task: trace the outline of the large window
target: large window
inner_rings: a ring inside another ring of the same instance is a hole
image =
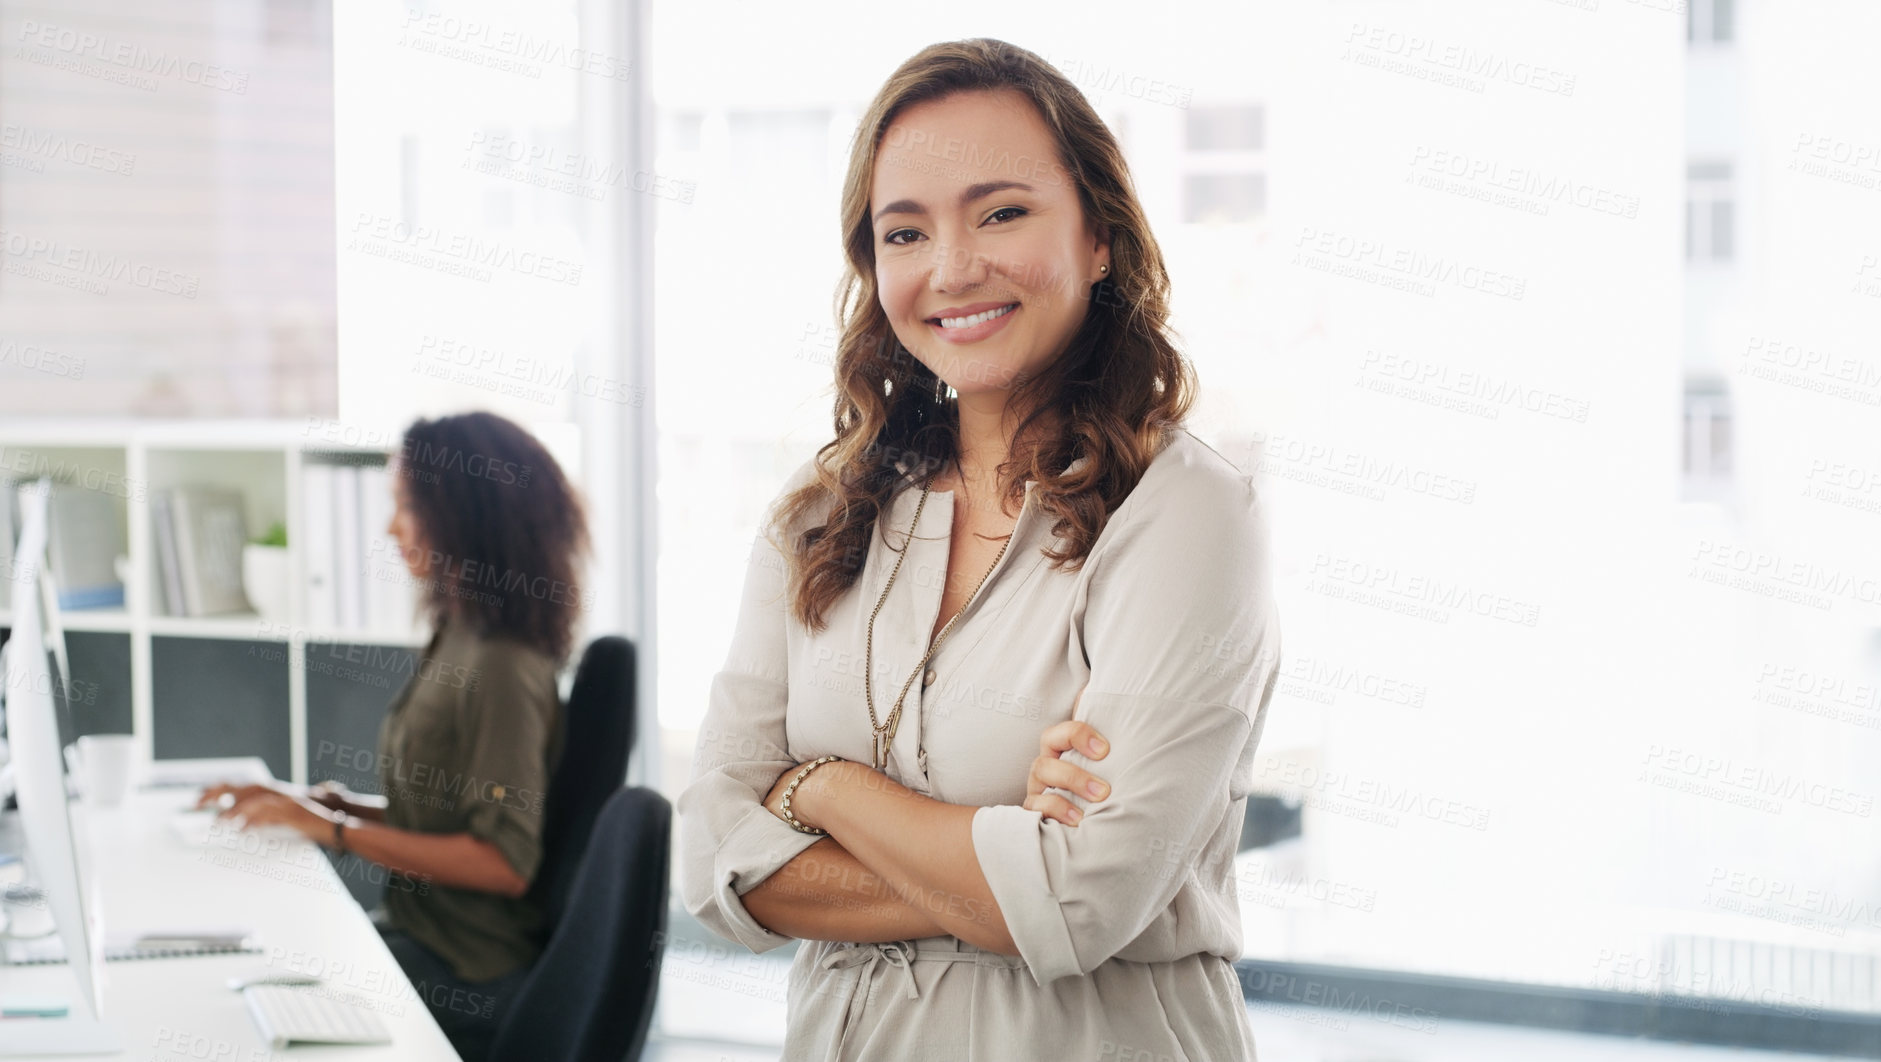
[[[632,425],[651,404],[648,381],[628,359],[636,308],[627,298],[637,278],[628,250],[661,211],[683,207],[692,190],[636,160],[627,130],[637,66],[613,5],[581,0],[526,4],[501,0],[470,6],[425,0],[401,6],[342,5],[336,14],[335,101],[339,131],[337,158],[340,431],[394,433],[414,418],[475,408],[494,411],[526,425],[543,440],[587,495],[595,550],[582,629],[589,634],[623,632],[652,644],[637,579],[640,513],[630,503],[639,448]]]
[[[1722,380],[1713,377],[1687,380],[1684,396],[1682,466],[1685,497],[1694,500],[1713,500],[1729,487],[1732,470],[1732,424],[1730,395]]]
[[[1690,162],[1687,169],[1686,256],[1691,262],[1725,262],[1734,257],[1735,196],[1732,165],[1729,161],[1707,160]]]
[[[1187,111],[1184,132],[1185,159],[1183,221],[1213,225],[1257,222],[1265,212],[1267,191],[1264,161],[1264,111],[1257,105],[1234,106],[1196,106]]]
[[[1687,11],[1687,40],[1695,44],[1727,44],[1734,39],[1735,0],[1689,0]]]
[[[332,12],[326,0],[234,5],[188,0],[155,8],[96,2],[48,5],[6,0],[0,9],[0,329],[0,416],[292,417],[333,415],[337,410]]]

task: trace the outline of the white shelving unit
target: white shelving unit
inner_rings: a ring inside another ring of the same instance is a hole
[[[45,474],[114,496],[125,529],[129,563],[124,608],[64,611],[63,622],[68,631],[122,633],[129,636],[131,727],[145,762],[154,752],[153,638],[202,638],[284,645],[287,653],[289,760],[294,781],[308,780],[306,647],[330,642],[420,648],[429,634],[421,629],[313,629],[309,622],[305,544],[310,514],[306,512],[301,474],[308,463],[341,460],[384,460],[397,445],[398,436],[336,431],[328,421],[81,421],[64,419],[0,423],[0,476],[19,480]],[[284,624],[248,614],[192,618],[163,615],[150,513],[151,498],[161,490],[189,484],[224,485],[242,490],[250,536],[259,536],[276,522],[285,523],[291,570],[288,620]],[[10,616],[0,609],[0,626],[10,626]]]

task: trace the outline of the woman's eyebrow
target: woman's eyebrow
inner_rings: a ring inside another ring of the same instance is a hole
[[[1002,190],[1015,189],[1026,191],[1034,191],[1033,187],[1022,182],[1010,180],[994,180],[973,184],[964,189],[959,198],[959,206],[964,207],[978,199]],[[910,199],[902,199],[890,203],[875,214],[874,220],[879,221],[886,215],[899,213],[927,215],[926,207]]]

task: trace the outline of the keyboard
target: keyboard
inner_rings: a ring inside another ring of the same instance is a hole
[[[390,1034],[376,1015],[322,993],[319,989],[277,985],[253,985],[242,990],[248,1008],[263,1038],[276,1050],[297,1043],[342,1044],[386,1044],[391,1042]]]

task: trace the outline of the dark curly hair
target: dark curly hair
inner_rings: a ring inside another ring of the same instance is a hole
[[[1028,99],[1054,137],[1059,164],[1074,182],[1087,223],[1109,236],[1112,271],[1091,288],[1086,317],[1060,358],[1033,377],[1014,381],[1008,408],[1024,411],[1009,458],[999,469],[1002,494],[1016,501],[1032,478],[1040,507],[1052,516],[1063,549],[1044,551],[1055,567],[1082,565],[1113,511],[1137,484],[1172,429],[1181,425],[1195,397],[1194,370],[1176,347],[1168,320],[1169,279],[1161,253],[1136,197],[1123,153],[1111,132],[1073,83],[1032,52],[991,38],[935,43],[906,61],[889,77],[858,125],[840,204],[846,268],[836,303],[842,332],[835,363],[834,439],[816,453],[814,481],[783,497],[773,517],[781,527],[794,527],[828,508],[825,519],[782,545],[793,579],[792,614],[805,625],[821,631],[827,608],[858,579],[876,523],[902,481],[897,464],[911,464],[931,476],[958,456],[958,409],[950,388],[896,339],[878,298],[869,197],[879,145],[897,116],[910,106],[973,91],[1015,90]],[[1091,459],[1072,475],[1065,470],[1081,456]]]
[[[487,637],[506,637],[538,649],[560,664],[568,658],[584,601],[578,568],[590,549],[584,503],[543,445],[520,426],[490,412],[475,412],[413,422],[405,432],[393,465],[432,561],[419,605],[436,627],[448,619],[466,621]]]

